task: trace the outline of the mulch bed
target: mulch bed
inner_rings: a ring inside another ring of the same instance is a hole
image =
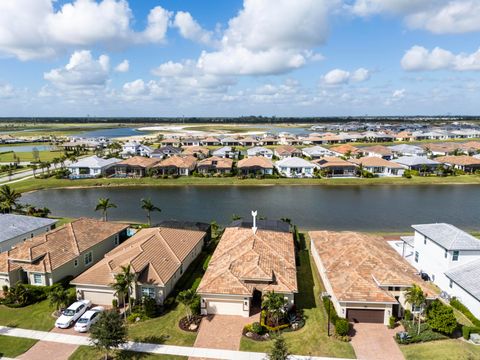
[[[202,316],[198,315],[192,315],[189,322],[188,317],[182,317],[184,318],[180,319],[179,324],[180,329],[181,329],[188,332],[198,332],[199,327],[202,319]],[[193,330],[189,329],[192,324],[196,325],[196,328]]]
[[[265,341],[270,340],[270,337],[268,333],[263,335],[261,335],[251,332],[249,332],[245,329],[244,328],[242,334],[247,338],[256,341]],[[248,337],[247,335],[248,333]]]

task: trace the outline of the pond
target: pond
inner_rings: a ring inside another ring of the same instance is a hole
[[[28,145],[8,146],[0,146],[0,153],[13,151],[14,152],[31,152],[35,148],[39,151],[45,151],[56,150],[55,146],[49,145],[44,145],[36,144],[34,145]]]
[[[291,218],[297,225],[307,229],[323,229],[377,231],[408,231],[411,224],[439,222],[448,222],[466,230],[480,230],[480,186],[472,185],[436,186],[216,186],[182,186],[52,189],[23,194],[21,201],[40,207],[48,207],[55,216],[74,217],[86,216],[99,218],[101,214],[93,210],[99,198],[107,197],[119,207],[109,211],[109,219],[146,222],[145,212],[140,208],[140,199],[151,198],[155,205],[161,208],[163,212],[151,214],[153,221],[168,219],[200,221],[208,222],[215,220],[221,224],[229,223],[233,213],[250,219],[250,210],[258,210],[258,214],[269,219]]]

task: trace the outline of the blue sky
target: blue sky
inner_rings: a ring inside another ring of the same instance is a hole
[[[476,0],[233,0],[226,1],[194,0],[58,0],[2,0],[0,4],[0,116],[231,116],[254,115],[298,116],[479,114],[480,84],[480,2]]]

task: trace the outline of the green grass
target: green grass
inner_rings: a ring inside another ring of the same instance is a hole
[[[342,342],[327,336],[327,321],[326,312],[320,299],[320,294],[324,290],[323,285],[308,250],[304,250],[299,253],[300,265],[297,271],[297,276],[299,289],[299,293],[295,300],[298,308],[303,309],[306,317],[306,323],[303,328],[295,332],[284,333],[289,352],[294,354],[303,355],[351,358],[355,357],[353,349],[349,343]],[[258,342],[242,337],[240,350],[246,351],[269,352],[272,341]]]
[[[22,338],[7,336],[0,335],[0,359],[2,356],[7,357],[14,358],[22,354],[32,347],[37,341],[37,340]]]
[[[35,330],[48,331],[53,328],[55,320],[51,315],[54,310],[50,305],[48,300],[47,300],[21,308],[10,308],[0,304],[0,325]]]
[[[30,162],[35,161],[35,159],[32,152],[10,152],[6,153],[0,154],[0,162],[15,162],[14,155],[16,155],[17,161],[24,162]],[[39,151],[39,157],[40,161],[50,161],[63,155],[63,151]]]
[[[418,344],[400,345],[400,348],[404,355],[406,360],[428,360],[432,359],[451,360],[469,360],[480,359],[480,346],[476,346],[459,340],[442,340],[440,341],[436,341]]]
[[[72,218],[67,218],[69,217],[63,218],[58,218],[52,217],[52,219],[56,219],[59,221],[56,223],[56,227],[59,227],[66,224],[70,223],[74,220],[76,219]]]
[[[187,357],[178,356],[170,355],[163,355],[155,354],[143,353],[128,351],[118,351],[115,356],[115,359],[132,360],[174,360],[187,359]],[[79,346],[75,352],[69,357],[69,360],[97,360],[104,359],[104,353],[92,347],[88,346]]]

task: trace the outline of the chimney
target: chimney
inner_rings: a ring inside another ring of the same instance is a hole
[[[252,228],[253,234],[256,234],[257,229],[256,224],[256,217],[258,212],[257,211],[253,211],[251,212],[253,219],[253,224]]]

